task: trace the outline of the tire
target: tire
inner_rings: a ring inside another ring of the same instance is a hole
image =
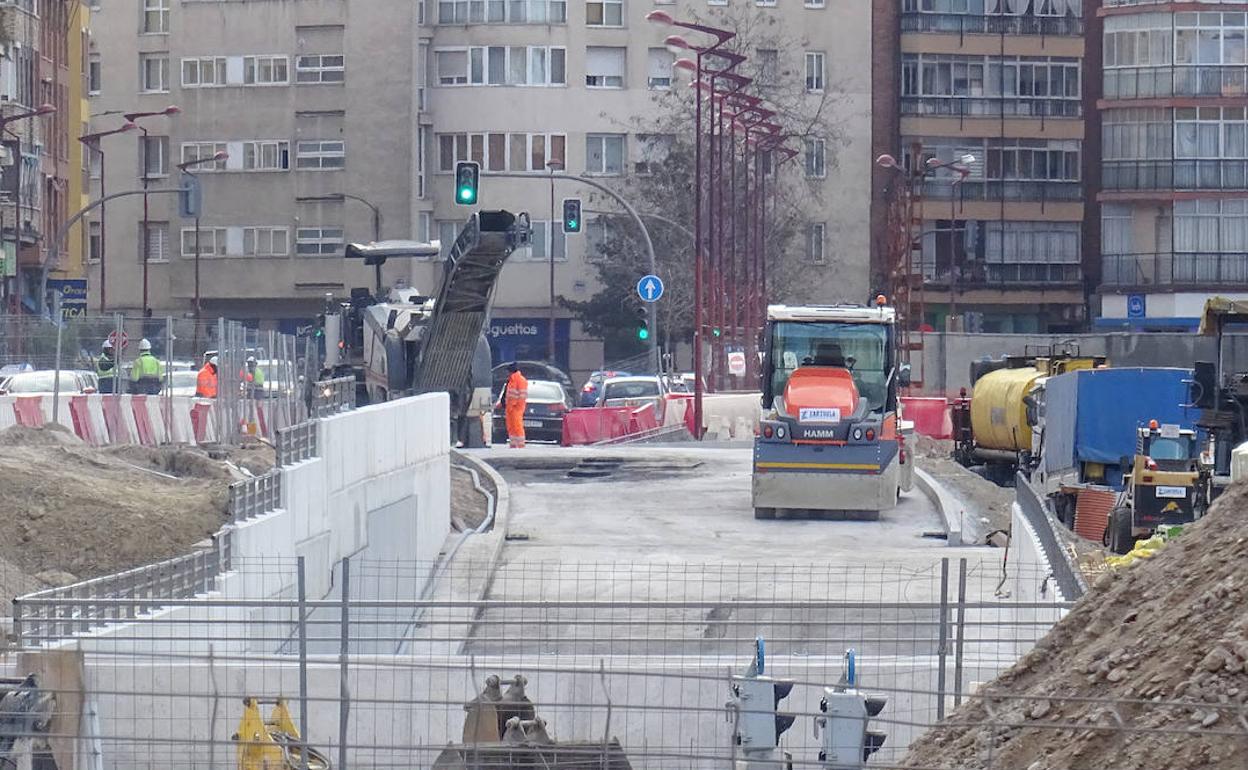
[[[1117,507],[1111,511],[1107,529],[1106,544],[1113,553],[1120,555],[1128,553],[1134,546],[1134,537],[1132,531],[1132,515],[1129,507]]]
[[[768,507],[754,507],[754,518],[757,520],[774,520],[776,517],[776,509]]]

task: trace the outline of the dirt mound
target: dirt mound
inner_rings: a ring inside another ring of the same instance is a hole
[[[0,486],[4,499],[4,513],[0,517],[0,572],[9,573],[3,581],[6,592],[27,589],[40,574],[58,577],[36,583],[60,582],[66,574],[85,579],[185,554],[196,543],[217,531],[226,517],[231,470],[198,450],[173,448],[149,449],[134,447],[95,449],[79,443],[65,443],[57,430],[10,429],[0,434]]]
[[[83,445],[82,441],[71,431],[60,425],[48,425],[41,428],[33,428],[22,426],[13,426],[0,432],[0,448],[7,447],[34,446],[64,446]]]
[[[1248,485],[1238,486],[1225,493],[1206,516],[1153,558],[1101,576],[1086,597],[1026,656],[952,715],[913,744],[901,767],[1035,770],[1181,768],[1241,769],[1248,766],[1248,736],[1242,723],[1248,698],[1248,520]]]

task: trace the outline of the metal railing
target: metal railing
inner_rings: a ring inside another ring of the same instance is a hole
[[[295,464],[318,456],[318,437],[317,422],[310,420],[277,431],[276,454],[278,466],[286,466]]]
[[[1158,98],[1178,96],[1243,97],[1248,94],[1248,65],[1163,65],[1140,67],[1108,68],[1103,71],[1103,98],[1109,100]]]
[[[1049,201],[1062,202],[1079,201],[1083,199],[1084,191],[1082,184],[1076,181],[985,181],[969,180],[953,185],[945,179],[925,181],[923,191],[927,198],[947,200],[953,197],[958,200],[1007,200],[1044,202]]]
[[[232,484],[229,488],[229,510],[231,522],[238,523],[251,519],[280,508],[282,503],[281,497],[282,477],[281,470],[277,468],[263,475]]]
[[[1070,550],[1062,544],[1057,529],[1062,526],[1048,510],[1043,498],[1031,486],[1024,474],[1018,473],[1015,480],[1016,501],[1023,515],[1036,533],[1055,580],[1065,599],[1072,602],[1081,598],[1088,588],[1086,580],[1073,559]],[[1021,532],[1014,536],[1024,536]]]
[[[997,97],[943,96],[918,96],[902,95],[901,100],[901,114],[908,116],[918,116],[976,118],[1019,117],[1076,118],[1082,115],[1082,106],[1078,96],[1069,99],[1053,98],[1022,98],[1015,96]]]
[[[320,418],[340,413],[354,408],[356,404],[356,393],[357,383],[355,378],[347,376],[315,382],[313,386],[310,412],[312,417]]]
[[[902,14],[901,32],[928,32],[970,34],[1008,34],[1066,36],[1078,36],[1083,34],[1085,24],[1081,18],[941,13],[907,11]]]
[[[947,265],[936,266],[929,261],[923,267],[922,273],[925,284],[932,286],[948,286],[955,285],[960,289],[1043,284],[1048,285],[1080,285],[1082,280],[1081,264],[1073,263],[969,263],[961,265],[955,281],[951,271]]]
[[[1102,162],[1102,189],[1108,190],[1248,190],[1248,159],[1153,159],[1149,160],[1107,160]]]
[[[1248,285],[1248,254],[1242,252],[1163,252],[1102,255],[1102,284],[1106,286],[1181,286]]]

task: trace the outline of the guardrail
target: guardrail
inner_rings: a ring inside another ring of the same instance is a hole
[[[1065,36],[1078,36],[1083,34],[1085,24],[1080,17],[1046,17],[925,12],[907,12],[902,13],[901,32],[925,32],[971,34],[1011,34]]]
[[[1074,562],[1068,549],[1061,543],[1057,528],[1062,526],[1049,511],[1043,499],[1031,486],[1025,475],[1021,473],[1016,474],[1015,486],[1017,503],[1024,516],[1039,538],[1041,547],[1050,566],[1054,579],[1067,601],[1077,601],[1087,590],[1088,586],[1082,573]]]
[[[356,403],[356,390],[357,382],[353,376],[335,378],[314,383],[313,388],[310,416],[315,418],[324,417],[343,412],[354,408]]]
[[[316,421],[306,421],[277,431],[276,452],[276,461],[278,466],[292,465],[318,456],[318,434]]]
[[[1103,99],[1111,100],[1156,98],[1178,96],[1240,97],[1248,95],[1248,65],[1169,65],[1138,67],[1106,68],[1103,73]]]
[[[1029,98],[1013,96],[1000,97],[938,96],[902,95],[901,100],[901,114],[907,116],[952,117],[966,118],[1033,117],[1058,118],[1076,118],[1082,115],[1082,105],[1078,98]]]
[[[1102,163],[1102,189],[1111,191],[1122,190],[1248,190],[1248,159],[1163,159],[1159,160],[1107,160]]]
[[[279,469],[275,469],[265,474],[232,484],[229,489],[229,510],[232,523],[240,523],[277,509],[281,506],[281,474]]]
[[[1126,287],[1147,286],[1193,286],[1240,285],[1248,283],[1248,254],[1240,252],[1186,253],[1158,252],[1117,255],[1107,254],[1102,256],[1102,285]]]

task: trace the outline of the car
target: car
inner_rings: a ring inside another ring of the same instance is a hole
[[[566,373],[554,366],[544,362],[523,360],[517,361],[521,374],[529,381],[551,381],[558,382],[566,392],[571,392],[573,385],[571,379]],[[509,377],[509,368],[511,361],[494,366],[492,370],[492,391],[496,397],[501,391],[503,385]]]
[[[0,395],[51,395],[55,392],[56,374],[55,370],[41,370],[12,374],[0,382]],[[72,370],[61,370],[59,392],[63,394],[92,394],[98,392],[98,383],[92,373]]]
[[[179,396],[194,397],[197,392],[197,386],[198,372],[193,370],[179,370],[169,373],[170,385],[170,394],[174,396]]]
[[[561,383],[553,381],[530,380],[528,384],[528,397],[523,421],[525,429],[526,439],[558,442],[562,440],[564,415],[570,410],[570,397]],[[505,443],[507,439],[504,408],[500,400],[494,411],[493,430],[495,443]]]
[[[661,415],[662,401],[666,391],[661,378],[654,376],[626,376],[606,379],[597,405],[605,407],[617,407],[622,406],[635,407],[650,403],[654,404],[657,414]]]
[[[584,407],[594,407],[597,403],[600,389],[606,379],[617,377],[629,376],[628,372],[608,370],[593,371],[582,387],[579,396],[579,406]]]

